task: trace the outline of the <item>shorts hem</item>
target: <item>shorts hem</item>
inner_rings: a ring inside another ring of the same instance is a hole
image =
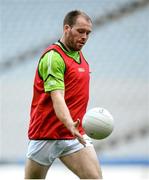
[[[90,143],[91,144],[88,144],[85,146],[82,145],[82,146],[76,149],[74,149],[65,153],[64,153],[58,157],[61,157],[66,156],[79,151],[87,147],[92,147],[94,145]]]
[[[31,157],[26,157],[29,159],[36,162],[37,163],[44,166],[49,166],[54,162],[47,164],[49,163],[44,163],[36,159]]]
[[[69,151],[59,156],[59,158],[65,156],[66,156],[79,151],[85,147],[80,147],[82,148],[75,149],[71,151]]]

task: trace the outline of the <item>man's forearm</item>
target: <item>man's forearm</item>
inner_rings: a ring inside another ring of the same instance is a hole
[[[64,91],[60,90],[55,90],[57,91],[53,91],[51,92],[51,96],[53,104],[53,105],[56,115],[57,116],[59,120],[61,120],[66,127],[72,134],[74,136],[78,139],[81,144],[85,145],[86,143],[86,142],[83,137],[79,132],[77,128],[80,122],[79,121],[78,119],[76,122],[73,122],[73,120],[70,113],[68,108],[65,102],[64,97]]]
[[[70,131],[73,126],[73,122],[74,123],[72,119],[68,108],[66,104],[62,93],[61,90],[59,90],[51,92],[51,97],[53,102],[53,106],[57,117],[58,117],[58,119],[62,121],[65,126],[66,126]]]

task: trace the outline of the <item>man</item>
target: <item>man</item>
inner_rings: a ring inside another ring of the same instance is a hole
[[[89,35],[92,30],[92,23],[90,18],[83,12],[76,10],[68,13],[64,19],[63,30],[63,34],[60,40],[47,48],[40,59],[36,73],[34,83],[34,92],[31,109],[31,117],[28,134],[30,139],[27,156],[28,157],[25,169],[25,179],[45,179],[48,170],[56,158],[58,158],[73,172],[81,179],[101,179],[102,177],[97,157],[93,146],[90,139],[86,136],[82,126],[82,119],[86,111],[89,93],[89,66],[82,54],[81,50],[87,40]]]

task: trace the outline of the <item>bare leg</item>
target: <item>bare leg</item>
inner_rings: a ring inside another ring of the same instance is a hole
[[[28,159],[27,158],[25,169],[25,179],[45,179],[47,172],[49,168],[49,166],[44,166],[32,160]]]
[[[96,154],[96,153],[93,147],[87,147],[79,151],[66,156],[61,157],[60,160],[74,173],[80,178],[83,179],[102,179],[102,173],[99,164]]]

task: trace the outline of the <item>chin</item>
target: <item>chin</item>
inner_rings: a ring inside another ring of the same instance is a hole
[[[74,51],[79,51],[83,48],[72,48],[69,50]]]
[[[83,48],[78,48],[73,51],[79,51]]]
[[[79,51],[83,48],[81,47],[77,48],[77,47],[73,50],[75,51]]]

